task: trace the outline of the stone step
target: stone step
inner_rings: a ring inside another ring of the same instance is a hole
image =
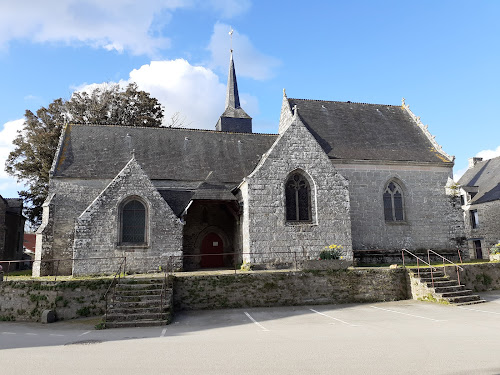
[[[154,300],[136,301],[132,302],[128,302],[116,300],[109,304],[108,307],[109,309],[116,308],[120,308],[124,309],[129,308],[154,308],[158,306],[161,301],[162,300],[158,300]],[[170,297],[167,297],[167,300],[170,300]]]
[[[133,321],[156,320],[167,320],[171,314],[168,312],[157,312],[155,313],[134,313],[134,314],[108,313],[106,320],[108,322],[117,322]]]
[[[161,296],[160,294],[157,294],[153,295],[115,295],[113,302],[148,302],[159,301],[161,300]]]
[[[159,314],[160,312],[160,307],[161,306],[157,305],[156,306],[146,307],[126,307],[128,308],[114,307],[108,309],[108,315],[126,315],[149,314]],[[164,307],[163,312],[167,312],[167,311]]]
[[[131,296],[135,296],[140,295],[138,296],[147,295],[160,295],[162,289],[154,289],[148,288],[150,289],[134,289],[120,290],[116,290],[116,294],[119,295]]]
[[[454,303],[453,306],[460,306],[473,305],[487,302],[486,300],[480,299],[478,300],[470,301],[459,303]]]
[[[454,285],[450,286],[435,286],[434,289],[435,293],[439,294],[451,292],[460,291],[465,289],[465,286],[463,285]]]
[[[448,280],[450,281],[434,281],[434,288],[439,287],[445,287],[458,286],[458,285],[457,281],[453,280]],[[433,287],[432,281],[426,283],[429,288]]]
[[[120,328],[137,327],[141,327],[160,326],[167,325],[168,321],[166,320],[142,320],[140,321],[136,321],[114,322],[106,322],[105,325],[106,328]]]
[[[472,295],[473,290],[464,289],[463,290],[457,291],[448,292],[442,293],[438,293],[436,294],[440,294],[443,298],[450,297],[467,296]]]
[[[116,285],[116,289],[117,291],[136,290],[154,290],[163,289],[163,284],[153,284],[150,283],[146,284],[118,284]]]
[[[465,296],[447,297],[443,298],[449,302],[449,303],[454,304],[462,303],[480,300],[481,299],[479,295],[469,295]]]
[[[414,271],[413,273],[415,277],[419,277],[420,274],[420,277],[426,277],[430,278],[431,276],[431,272],[429,271],[424,271],[420,270],[420,273],[417,273],[417,271]],[[432,273],[433,277],[443,277],[445,276],[444,272],[440,271],[435,271],[433,272]]]
[[[426,282],[428,283],[433,281],[434,279],[434,282],[439,281],[449,281],[451,280],[447,277],[443,276],[436,277],[436,276],[431,277],[430,274],[427,278],[427,276],[423,277],[420,277],[420,281],[422,282]]]

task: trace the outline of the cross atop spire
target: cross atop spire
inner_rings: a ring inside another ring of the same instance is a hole
[[[221,131],[251,133],[252,131],[252,118],[241,108],[238,90],[237,81],[233,57],[233,51],[231,47],[229,70],[226,95],[225,108],[224,112],[220,117],[216,125],[216,130]],[[229,34],[230,34],[232,39],[232,28]]]

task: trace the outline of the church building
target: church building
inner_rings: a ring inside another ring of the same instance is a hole
[[[121,257],[126,256],[128,270],[138,272],[154,271],[167,262],[173,262],[176,268],[186,270],[227,267],[243,262],[268,267],[290,264],[296,257],[316,259],[323,248],[332,244],[341,245],[345,259],[352,260],[355,251],[378,249],[384,251],[431,248],[437,251],[455,249],[463,231],[460,209],[445,192],[452,175],[453,158],[445,153],[405,102],[398,106],[288,98],[284,91],[277,135],[252,133],[252,118],[241,108],[233,59],[231,53],[225,108],[213,131],[176,128],[149,128],[102,125],[67,125],[63,130],[50,174],[49,195],[43,207],[43,221],[37,232],[36,256],[38,260],[69,259],[57,263],[58,272],[76,275],[114,272]],[[34,276],[54,272],[55,262],[35,262]]]

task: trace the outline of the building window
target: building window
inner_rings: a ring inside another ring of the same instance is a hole
[[[303,175],[295,171],[288,179],[285,185],[286,211],[286,220],[292,222],[311,222],[311,191],[309,183]]]
[[[385,221],[390,222],[404,221],[404,210],[403,193],[402,189],[398,184],[392,181],[387,185],[383,195],[384,209],[384,213]]]
[[[146,210],[145,205],[138,200],[134,199],[127,202],[123,205],[121,216],[121,242],[123,243],[142,244],[146,242]]]
[[[478,213],[477,210],[470,210],[470,217],[471,225],[472,229],[480,228],[479,227]]]

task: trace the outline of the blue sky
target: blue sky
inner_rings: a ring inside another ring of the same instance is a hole
[[[176,0],[44,0],[26,0],[20,1],[0,0],[0,162],[3,166],[17,130],[22,127],[25,109],[34,111],[60,97],[68,99],[74,90],[108,82],[134,82],[160,100],[165,107],[167,119],[177,111],[189,127],[212,129],[223,110],[229,55],[229,29],[234,28],[233,48],[242,106],[254,119],[254,131],[277,133],[283,87],[289,97],[399,105],[403,96],[447,153],[456,156],[455,173],[459,175],[467,168],[467,158],[474,156],[492,157],[500,155],[500,131],[498,111],[500,100],[500,1],[327,1]],[[0,169],[0,196],[15,197],[22,186]]]

